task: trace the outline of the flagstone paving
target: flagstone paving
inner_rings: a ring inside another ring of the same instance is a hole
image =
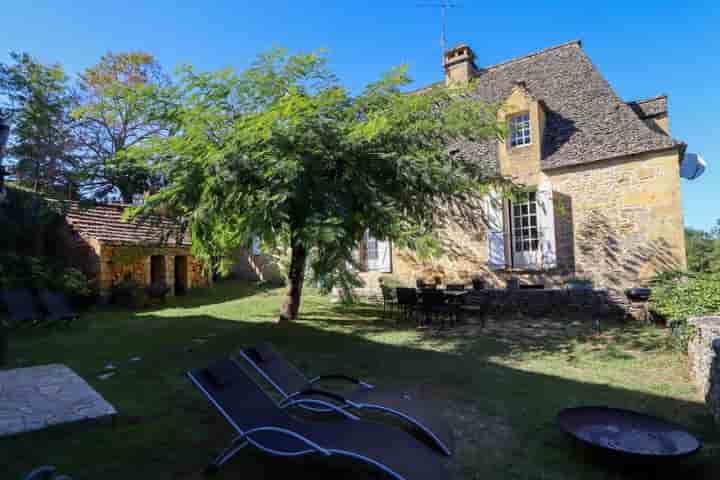
[[[0,436],[12,435],[24,432],[42,429],[52,425],[104,417],[116,414],[116,409],[70,368],[59,363],[4,371],[0,371]]]

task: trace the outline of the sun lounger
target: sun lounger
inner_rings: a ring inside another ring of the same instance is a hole
[[[396,419],[400,419],[407,425],[424,433],[425,438],[429,440],[447,455],[451,455],[454,448],[454,440],[451,426],[430,406],[408,394],[374,387],[366,382],[344,375],[326,375],[309,379],[301,372],[284,358],[269,344],[263,344],[240,351],[239,356],[250,365],[284,397],[287,403],[300,398],[325,398],[331,400],[341,408],[359,415],[362,410],[387,413]],[[336,392],[328,392],[320,387],[321,382],[326,380],[343,380],[355,384],[358,388],[346,395],[341,395]],[[315,411],[328,411],[324,408],[300,403],[301,407]]]
[[[449,478],[449,473],[441,461],[441,456],[400,429],[386,425],[357,419],[341,409],[335,409],[338,418],[313,421],[294,417],[281,407],[240,368],[240,363],[234,359],[222,359],[206,368],[189,372],[188,376],[208,400],[237,432],[237,436],[230,445],[213,463],[209,471],[214,472],[248,446],[252,446],[268,454],[281,457],[293,457],[306,456],[324,459],[340,459],[357,462],[378,469],[399,480],[440,480]],[[325,403],[317,399],[318,404]]]
[[[47,320],[51,322],[65,322],[67,325],[80,316],[71,309],[67,300],[64,294],[47,290],[42,290],[39,294],[40,303],[43,309],[46,313]]]
[[[6,306],[8,314],[8,322],[9,326],[15,326],[26,323],[33,324],[39,323],[43,318],[43,316],[36,306],[33,296],[30,290],[24,289],[13,289],[0,292],[0,298]]]

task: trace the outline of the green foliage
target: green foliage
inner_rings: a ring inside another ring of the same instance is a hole
[[[75,192],[77,187],[76,173],[78,162],[75,152],[75,140],[73,136],[73,120],[69,114],[75,101],[69,87],[69,80],[59,64],[45,65],[25,53],[11,53],[11,64],[0,64],[0,95],[8,98],[12,108],[12,135],[8,150],[9,156],[16,161],[16,180],[22,185],[37,191],[71,193]]]
[[[139,284],[134,280],[130,278],[126,278],[114,284],[111,289],[111,298],[114,303],[128,307],[136,307],[141,303],[142,291]]]
[[[84,298],[91,297],[94,293],[92,288],[90,286],[87,278],[84,273],[74,268],[66,268],[62,274],[59,284],[56,284],[57,290],[63,291],[67,295],[72,298]]]
[[[160,253],[161,249],[140,245],[128,245],[124,246],[119,246],[112,250],[112,261],[120,265],[132,265],[141,259],[155,255]]]
[[[53,258],[45,258],[5,254],[0,257],[0,289],[11,288],[47,289],[62,292],[72,298],[87,298],[93,296],[93,291],[86,276],[77,269],[66,267]]]
[[[687,256],[688,270],[692,272],[707,273],[720,272],[720,231],[717,227],[711,231],[706,231],[689,228],[686,228],[685,233]]]
[[[98,198],[119,194],[125,203],[132,203],[133,196],[160,187],[162,180],[156,173],[150,157],[137,156],[128,151],[129,147],[142,145],[152,142],[156,137],[168,135],[168,122],[173,110],[173,89],[169,87],[169,80],[158,63],[152,55],[144,52],[129,52],[104,55],[97,65],[87,69],[80,77],[79,88],[79,104],[72,113],[76,121],[81,153],[83,160],[82,171],[85,188]]]
[[[433,234],[439,220],[435,213],[438,204],[465,204],[487,191],[488,178],[479,161],[447,153],[451,144],[462,139],[482,140],[504,133],[497,122],[497,107],[466,100],[473,87],[452,89],[436,88],[419,95],[407,95],[400,90],[410,82],[405,67],[396,68],[353,97],[326,67],[326,59],[320,54],[288,55],[280,49],[261,55],[253,67],[238,75],[232,72],[198,73],[189,66],[180,72],[178,106],[174,114],[176,134],[133,149],[136,157],[157,158],[167,185],[150,199],[140,212],[160,208],[191,220],[194,253],[205,261],[217,263],[236,247],[250,247],[253,238],[259,238],[263,250],[315,251],[308,267],[326,286],[351,282],[352,251],[369,228],[377,238],[392,239],[398,246],[409,246]]]
[[[668,326],[672,329],[676,348],[684,352],[687,348],[687,342],[693,333],[691,327],[687,325],[687,318],[695,316],[711,315],[720,313],[720,274],[689,274],[685,275],[676,273],[659,276],[652,284],[653,293],[650,304],[653,314],[666,321]]]

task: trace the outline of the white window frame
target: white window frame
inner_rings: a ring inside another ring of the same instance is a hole
[[[532,137],[530,115],[528,111],[520,114],[513,115],[510,119],[509,123],[510,137],[510,144],[511,148],[527,146],[532,144]]]
[[[536,190],[527,191],[526,198],[519,197],[513,201],[500,198],[494,191],[485,197],[485,211],[488,227],[488,265],[491,270],[499,270],[514,269],[532,271],[544,271],[557,267],[557,261],[555,235],[555,222],[552,187],[547,181],[542,181]]]
[[[368,261],[376,261],[379,259],[378,240],[372,236],[367,232],[365,242],[366,253],[366,257]]]
[[[512,252],[512,266],[518,268],[536,268],[541,266],[541,238],[543,234],[540,224],[539,208],[536,191],[528,191],[520,198],[510,203],[510,241]]]

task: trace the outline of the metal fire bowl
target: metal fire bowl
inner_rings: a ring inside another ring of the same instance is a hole
[[[607,451],[620,453],[638,458],[674,458],[692,455],[702,447],[700,441],[681,426],[659,418],[627,410],[604,407],[577,407],[562,410],[558,415],[557,420],[560,428],[582,442]]]

